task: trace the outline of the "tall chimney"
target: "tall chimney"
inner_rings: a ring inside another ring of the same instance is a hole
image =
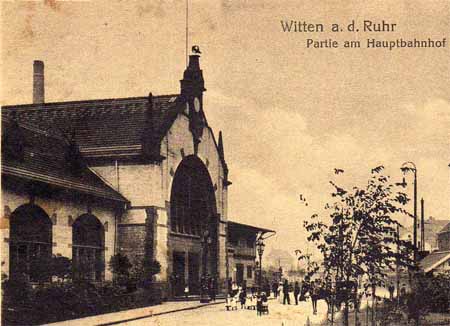
[[[35,60],[33,64],[33,104],[39,104],[44,103],[45,96],[44,79],[44,62],[39,60]]]

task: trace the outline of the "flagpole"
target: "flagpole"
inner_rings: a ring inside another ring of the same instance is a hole
[[[185,50],[186,60],[186,68],[188,65],[188,8],[189,10],[188,5],[189,0],[186,0],[186,46]]]

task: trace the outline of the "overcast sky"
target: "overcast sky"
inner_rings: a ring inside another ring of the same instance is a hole
[[[275,229],[278,235],[269,241],[269,247],[292,251],[305,245],[301,221],[321,209],[330,197],[329,179],[349,185],[358,184],[368,179],[371,167],[383,164],[395,182],[401,180],[400,165],[406,161],[414,161],[418,168],[419,196],[425,199],[426,215],[441,219],[450,219],[450,81],[450,1],[335,2],[300,1],[196,1],[190,0],[190,45],[198,44],[203,52],[201,63],[206,84],[205,109],[209,123],[217,135],[219,130],[224,132],[225,153],[233,183],[229,191],[229,219]],[[45,61],[46,102],[140,96],[177,93],[185,64],[185,1],[108,1],[2,3],[2,104],[30,103],[32,96],[32,63],[35,58]],[[447,47],[432,49],[305,49],[305,39],[364,40],[371,38],[394,40],[401,37],[407,39],[447,39]],[[354,19],[359,23],[366,19],[398,24],[394,33],[283,33],[280,24],[282,19],[324,24],[326,28],[333,23],[345,25]],[[345,169],[344,175],[334,176],[333,168]],[[308,207],[300,202],[299,194],[307,198]]]

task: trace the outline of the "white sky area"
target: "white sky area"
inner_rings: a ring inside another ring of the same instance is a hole
[[[229,189],[229,219],[276,230],[278,234],[267,241],[267,251],[282,249],[294,255],[294,249],[305,248],[305,235],[301,222],[321,210],[330,197],[329,179],[349,186],[365,184],[373,167],[384,165],[394,182],[401,181],[400,165],[411,160],[417,165],[419,197],[425,199],[426,215],[441,219],[450,219],[450,81],[450,49],[448,45],[450,26],[450,3],[446,1],[347,2],[285,1],[198,1],[190,0],[189,45],[198,44],[203,54],[201,60],[207,91],[204,96],[205,111],[210,125],[217,136],[220,129],[224,135],[225,154],[233,184]],[[177,93],[185,64],[185,1],[118,1],[32,2],[2,2],[2,104],[30,103],[32,96],[32,62],[36,59],[45,61],[46,102],[140,96]],[[447,38],[447,47],[431,49],[305,49],[304,42],[309,37],[316,39],[351,40],[373,38],[388,40],[400,38],[408,39]],[[324,24],[326,28],[333,23],[348,24],[354,18],[358,23],[365,19],[397,23],[396,31],[389,33],[283,33],[280,24],[282,19]],[[412,194],[412,175],[407,175],[408,191]],[[345,174],[334,176],[334,168],[345,169]],[[307,198],[308,207],[300,202],[299,194]]]

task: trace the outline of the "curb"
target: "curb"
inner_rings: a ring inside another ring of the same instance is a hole
[[[158,313],[150,314],[142,316],[125,319],[119,321],[115,321],[99,324],[94,325],[96,326],[106,326],[115,325],[136,320],[148,318],[159,316],[171,313],[179,312],[198,309],[203,307],[215,305],[219,304],[223,304],[225,302],[219,301],[221,302],[208,303],[191,307],[170,310]]]

